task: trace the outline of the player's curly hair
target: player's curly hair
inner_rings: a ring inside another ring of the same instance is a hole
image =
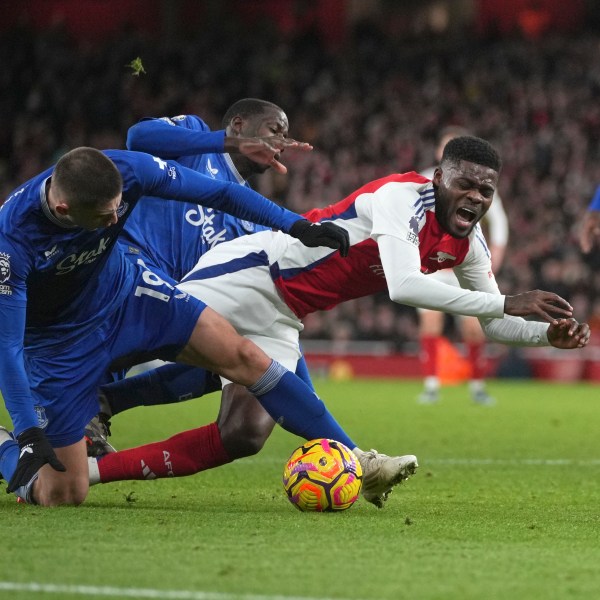
[[[489,142],[478,137],[472,136],[460,136],[452,139],[448,142],[444,148],[442,156],[442,163],[449,162],[456,164],[462,160],[470,162],[487,167],[499,172],[502,166],[502,162],[498,153]]]
[[[97,206],[116,198],[122,191],[123,184],[121,175],[115,164],[107,156],[97,149],[89,147],[79,147],[68,152],[59,159],[52,175],[52,181],[71,203],[76,203],[81,206]]]
[[[223,129],[227,128],[231,120],[236,116],[240,116],[243,118],[248,118],[254,116],[263,114],[268,109],[272,109],[283,112],[281,108],[275,104],[265,100],[254,98],[245,98],[237,101],[228,108],[223,117],[222,122]]]

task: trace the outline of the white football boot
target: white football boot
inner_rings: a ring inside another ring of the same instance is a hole
[[[364,451],[357,448],[353,450],[361,465],[363,472],[362,494],[365,499],[379,508],[383,508],[384,504],[395,485],[400,484],[414,474],[418,466],[417,458],[413,455],[397,456],[388,456],[374,450]]]

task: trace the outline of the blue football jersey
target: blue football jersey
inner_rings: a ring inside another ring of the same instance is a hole
[[[133,288],[130,265],[117,241],[124,225],[143,195],[188,202],[196,201],[214,209],[231,211],[241,218],[286,230],[301,217],[268,201],[248,188],[204,176],[175,162],[163,160],[145,153],[109,149],[105,154],[115,163],[123,178],[122,200],[118,210],[119,222],[113,226],[90,231],[66,225],[55,217],[47,204],[46,191],[53,168],[30,180],[11,194],[0,208],[0,318],[4,326],[0,329],[0,388],[16,430],[36,425],[23,358],[23,350],[35,352],[68,352],[70,341],[96,329]]]
[[[202,254],[219,243],[267,228],[198,203],[166,203],[147,196],[141,201],[129,219],[121,236],[121,241],[134,252],[138,249],[165,273],[178,281],[193,268]],[[172,118],[147,119],[130,129],[127,142],[129,148],[151,153],[161,157],[174,159],[181,164],[213,179],[248,185],[237,170],[230,156],[223,152],[224,131],[212,132],[203,120],[193,115],[184,115]]]

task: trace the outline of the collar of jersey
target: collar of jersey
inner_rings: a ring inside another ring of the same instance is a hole
[[[241,175],[237,169],[229,153],[225,153],[223,156],[225,161],[235,177],[237,181],[240,185],[246,185],[246,181]]]
[[[72,229],[77,228],[77,226],[66,223],[58,219],[52,212],[49,207],[47,199],[46,192],[47,183],[51,176],[49,176],[45,179],[44,179],[40,187],[40,202],[42,210],[47,218],[54,224],[62,228],[67,229]]]

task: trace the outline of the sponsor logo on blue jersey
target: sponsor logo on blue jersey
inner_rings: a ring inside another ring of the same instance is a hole
[[[56,243],[51,249],[44,251],[44,255],[46,259],[49,259],[53,257],[57,254],[59,253],[58,245]]]
[[[74,253],[69,255],[56,264],[56,268],[59,275],[71,272],[77,267],[83,265],[92,263],[107,250],[108,244],[111,238],[109,237],[101,238],[96,249],[90,250],[85,250],[77,254]]]
[[[209,175],[213,178],[215,179],[219,172],[220,171],[216,168],[212,167],[212,165],[210,159],[207,159],[206,170]]]

